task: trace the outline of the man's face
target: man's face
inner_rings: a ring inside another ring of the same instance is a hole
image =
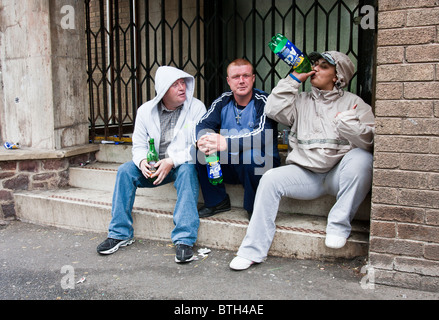
[[[313,70],[317,72],[311,77],[311,84],[315,87],[321,90],[332,90],[337,79],[336,74],[336,68],[325,60],[326,59],[321,58],[313,64]]]
[[[163,97],[162,102],[163,100],[163,103],[167,109],[172,110],[182,105],[186,99],[186,84],[184,79],[179,79],[171,85],[167,92]]]
[[[228,70],[228,74],[227,81],[234,95],[244,97],[252,94],[252,91],[255,80],[255,76],[252,72],[252,67],[249,65],[235,66],[237,65],[231,65]]]

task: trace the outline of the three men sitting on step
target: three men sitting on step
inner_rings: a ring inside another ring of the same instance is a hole
[[[309,200],[328,194],[336,196],[336,203],[329,212],[326,233],[325,245],[330,248],[343,248],[351,231],[351,221],[371,188],[372,178],[372,153],[375,125],[371,107],[356,95],[344,90],[354,75],[354,65],[347,55],[334,51],[321,53],[315,52],[309,55],[314,69],[308,73],[293,72],[279,82],[269,96],[254,88],[254,73],[251,64],[241,59],[233,62],[228,69],[228,82],[232,91],[224,94],[214,102],[206,114],[203,104],[192,97],[193,89],[177,95],[184,101],[180,117],[184,116],[191,121],[183,129],[194,128],[194,121],[198,124],[192,142],[196,139],[198,178],[194,164],[194,153],[190,156],[191,143],[186,139],[181,142],[187,152],[173,154],[171,146],[176,142],[172,139],[167,150],[169,157],[163,156],[158,165],[159,170],[152,177],[159,177],[153,185],[147,179],[151,173],[144,160],[147,150],[146,135],[150,132],[160,132],[159,124],[163,121],[157,113],[164,112],[166,103],[160,100],[164,94],[147,103],[148,108],[140,108],[138,116],[151,117],[149,128],[137,118],[133,141],[133,162],[121,166],[116,183],[113,204],[113,217],[107,242],[118,241],[114,246],[101,244],[97,251],[103,254],[115,252],[120,246],[132,243],[132,220],[131,213],[136,188],[153,186],[175,180],[178,198],[174,213],[175,228],[172,233],[172,240],[177,245],[176,262],[187,262],[192,260],[192,247],[196,240],[199,222],[196,204],[198,197],[198,179],[199,179],[206,205],[199,210],[200,217],[207,217],[230,209],[230,202],[224,187],[211,186],[207,179],[206,169],[198,159],[201,155],[217,152],[228,153],[227,161],[234,162],[232,151],[236,151],[235,160],[238,165],[224,166],[224,177],[233,183],[240,183],[245,187],[244,208],[252,214],[245,238],[229,267],[234,270],[245,270],[255,263],[262,263],[266,258],[274,236],[276,227],[275,222],[281,197]],[[271,169],[257,177],[257,169],[262,167],[267,169],[264,163],[254,158],[254,148],[233,149],[232,135],[223,135],[221,130],[226,123],[237,132],[245,124],[247,135],[237,138],[240,144],[249,136],[277,132],[273,120],[290,127],[289,152],[285,166],[279,167],[279,155],[275,141],[268,149],[266,144],[257,154],[267,159],[272,156]],[[179,194],[179,180],[176,173],[187,167],[185,178],[186,193]],[[172,85],[182,86],[177,80],[183,78],[188,89],[193,85],[191,76],[185,74],[179,78],[172,78]],[[299,93],[300,88],[309,78],[312,86],[312,91]],[[173,139],[181,129],[182,120],[177,117]],[[128,180],[122,183],[118,177],[128,170]],[[156,141],[165,142],[166,138],[157,134]],[[216,133],[205,135],[206,129],[212,129]],[[192,104],[189,116],[184,107]],[[189,213],[181,214],[183,204]],[[130,180],[134,187],[126,188]],[[249,158],[246,163],[241,153]],[[180,135],[186,136],[186,131]]]

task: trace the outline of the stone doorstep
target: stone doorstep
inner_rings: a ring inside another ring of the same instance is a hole
[[[84,167],[70,167],[70,173],[69,184],[74,187],[86,188],[90,188],[90,181],[93,181],[93,188],[110,192],[114,190],[117,169],[121,163],[102,163],[98,162]],[[279,211],[289,213],[298,213],[316,216],[327,217],[328,213],[335,202],[335,198],[331,196],[326,196],[315,200],[309,201],[303,201],[287,198],[282,198],[279,207]],[[136,195],[153,196],[159,193],[161,198],[172,200],[176,200],[176,192],[172,183],[155,188],[139,188]],[[241,185],[232,185],[226,184],[226,190],[230,197],[232,206],[238,207],[242,207],[242,204],[244,191]],[[370,221],[370,197],[369,195],[360,207],[355,217],[355,220]],[[199,202],[203,204],[203,198],[200,190]]]
[[[112,192],[79,188],[69,188],[51,191],[28,191],[15,193],[15,198],[18,216],[22,221],[71,229],[92,231],[106,233],[111,217],[111,208]],[[366,256],[368,251],[368,223],[354,221],[352,234],[344,248],[337,250],[326,248],[324,244],[326,223],[326,218],[306,215],[279,213],[276,223],[277,227],[276,235],[269,253],[271,255],[304,259],[316,259],[333,260],[337,258],[353,258],[359,256]],[[219,214],[209,218],[201,219],[197,245],[236,251],[245,235],[248,224],[247,213],[242,209],[233,207],[231,211]],[[170,241],[170,235],[173,228],[172,214],[175,202],[144,196],[137,196],[134,205],[133,215],[135,234],[136,238],[141,238],[165,241]]]

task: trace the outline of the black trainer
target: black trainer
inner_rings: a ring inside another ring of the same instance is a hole
[[[105,241],[100,244],[97,248],[97,252],[100,254],[107,255],[111,254],[115,252],[120,248],[118,247],[124,247],[132,244],[136,240],[132,239],[124,240],[120,240],[109,238],[108,237]]]
[[[221,202],[217,205],[213,207],[206,207],[204,206],[200,208],[198,212],[200,218],[204,218],[212,216],[219,213],[231,210],[231,207],[229,195],[226,195],[226,198]]]
[[[178,244],[177,243],[176,248],[175,262],[180,263],[184,263],[189,262],[193,260],[193,248],[190,246],[183,244]]]

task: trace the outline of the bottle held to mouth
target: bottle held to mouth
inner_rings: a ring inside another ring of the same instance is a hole
[[[282,34],[278,33],[277,35],[272,38],[268,45],[271,50],[280,58],[297,72],[300,73],[307,73],[312,71],[312,66],[310,61],[306,55],[304,54]]]

